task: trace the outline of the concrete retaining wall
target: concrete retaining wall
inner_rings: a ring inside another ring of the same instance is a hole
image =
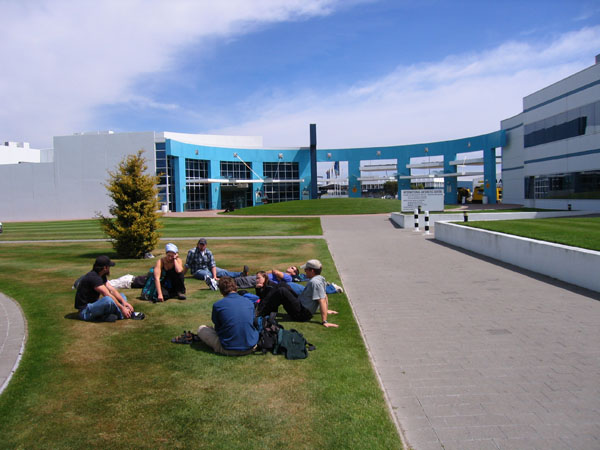
[[[476,229],[455,224],[442,222],[437,222],[435,229],[435,239],[459,247],[557,279],[595,291],[600,292],[600,252],[541,241],[484,230]]]
[[[505,212],[475,213],[471,211],[467,213],[469,221],[511,220],[516,219],[533,219],[559,217],[578,216],[593,214],[595,213],[591,211],[553,211],[531,212]],[[464,217],[463,212],[458,213],[444,214],[430,214],[430,226],[432,226],[437,222],[443,221],[450,222],[462,222]],[[397,212],[393,212],[390,217],[392,221],[402,228],[414,228],[414,215],[410,215]],[[419,214],[419,226],[424,228],[424,214]]]

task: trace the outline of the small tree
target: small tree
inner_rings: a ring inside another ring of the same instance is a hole
[[[160,227],[158,210],[159,206],[157,196],[158,192],[157,185],[160,177],[145,174],[147,167],[146,160],[142,155],[143,151],[139,150],[136,155],[129,155],[120,162],[117,170],[108,172],[110,177],[108,183],[104,185],[108,190],[114,204],[109,207],[109,211],[112,217],[106,217],[99,213],[98,217],[105,234],[112,240],[112,244],[119,257],[128,258],[141,258],[147,253],[152,251],[157,245],[160,235],[157,231]]]
[[[386,181],[383,186],[384,190],[385,193],[394,196],[399,193],[398,192],[398,182],[396,181]]]

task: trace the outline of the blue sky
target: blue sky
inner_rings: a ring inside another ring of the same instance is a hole
[[[0,0],[0,16],[4,18],[0,34],[0,99],[0,140],[29,141],[34,147],[51,147],[52,136],[92,130],[155,131],[263,136],[266,147],[308,146],[308,124],[316,122],[320,148],[406,144],[458,138],[497,130],[501,120],[521,112],[522,97],[593,64],[595,55],[600,53],[600,4],[596,1],[523,0],[519,1],[288,0],[168,1],[157,0],[81,1],[60,0],[28,1]]]

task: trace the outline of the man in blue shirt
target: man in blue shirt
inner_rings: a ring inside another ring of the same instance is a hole
[[[245,355],[254,352],[259,336],[258,330],[254,326],[254,306],[251,300],[237,294],[237,285],[232,277],[222,277],[218,283],[219,289],[224,298],[214,303],[212,311],[212,320],[215,328],[201,325],[197,333],[200,340],[213,349],[215,352],[230,356]]]

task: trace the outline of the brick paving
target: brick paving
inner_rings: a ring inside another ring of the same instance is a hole
[[[322,218],[325,235],[393,414],[408,444],[417,450],[449,449],[600,449],[600,295],[437,243],[431,236],[393,227],[387,215],[347,217],[331,216]]]

